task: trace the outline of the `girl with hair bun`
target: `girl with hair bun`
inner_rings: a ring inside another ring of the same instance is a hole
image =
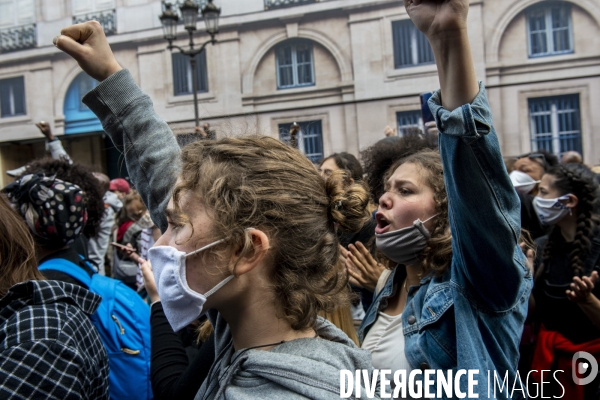
[[[326,181],[321,178],[311,162],[298,151],[271,137],[252,136],[191,143],[181,151],[166,122],[156,115],[149,97],[141,92],[128,72],[117,64],[99,24],[93,21],[65,28],[55,44],[75,58],[86,72],[102,82],[83,99],[102,121],[104,129],[123,153],[133,182],[140,193],[162,235],[148,252],[161,300],[152,307],[162,307],[169,322],[176,332],[206,313],[214,329],[215,360],[195,399],[235,398],[254,399],[276,398],[295,399],[299,398],[334,399],[340,398],[340,370],[366,370],[372,376],[373,370],[369,352],[361,349],[331,323],[318,316],[320,312],[330,312],[347,298],[347,276],[341,257],[335,227],[350,231],[357,231],[367,219],[369,195],[360,184],[345,185],[334,174]]]
[[[557,375],[566,392],[565,399],[596,399],[600,378],[584,386],[574,385],[571,372],[572,358],[577,351],[589,352],[600,362],[600,286],[597,282],[600,265],[600,237],[598,209],[599,201],[599,188],[593,172],[583,164],[568,164],[554,166],[544,174],[539,185],[539,192],[532,203],[541,222],[552,229],[548,235],[536,240],[538,247],[534,292],[536,320],[541,323],[532,368],[539,370],[554,368],[565,370],[564,374]],[[564,390],[559,386],[555,386],[552,395],[561,396]]]

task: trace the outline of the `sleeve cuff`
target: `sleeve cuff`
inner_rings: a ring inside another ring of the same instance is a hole
[[[135,100],[145,96],[145,95],[137,85],[133,79],[130,73],[127,69],[122,69],[101,82],[98,86],[84,96],[82,100],[95,114],[102,114],[102,108],[107,106],[112,114],[117,115],[130,104],[134,102]]]
[[[443,134],[462,137],[466,139],[476,139],[491,132],[492,128],[492,117],[484,84],[479,81],[479,92],[471,104],[466,104],[451,111],[444,108],[441,103],[441,90],[437,90],[428,101],[430,109],[435,118],[438,130]]]

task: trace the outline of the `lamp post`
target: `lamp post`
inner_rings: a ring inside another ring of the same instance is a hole
[[[196,55],[202,52],[209,43],[216,43],[215,35],[218,33],[219,18],[221,10],[213,4],[213,0],[208,0],[208,2],[201,11],[202,16],[205,22],[206,32],[210,35],[210,39],[204,43],[198,48],[195,48],[195,44],[193,38],[193,34],[196,28],[199,6],[191,0],[185,0],[180,7],[184,28],[188,31],[189,37],[189,48],[185,49],[172,43],[176,38],[176,31],[179,18],[177,14],[172,9],[172,3],[165,3],[165,11],[159,16],[163,29],[164,37],[168,42],[168,48],[171,52],[174,48],[190,58],[190,63],[192,79],[194,107],[195,115],[195,126],[199,128],[199,122],[197,92]]]

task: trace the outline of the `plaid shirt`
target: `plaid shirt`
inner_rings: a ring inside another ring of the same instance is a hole
[[[0,299],[0,399],[108,399],[108,378],[109,372],[107,356],[99,335],[87,315],[94,313],[102,298],[81,287],[57,281],[29,281],[13,286],[4,297]]]

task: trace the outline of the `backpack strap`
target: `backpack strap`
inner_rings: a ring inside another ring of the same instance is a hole
[[[73,263],[65,259],[58,258],[48,260],[41,264],[38,268],[40,271],[49,270],[53,270],[58,271],[64,273],[81,282],[89,288],[92,281],[92,277],[84,270],[80,266]]]
[[[80,254],[78,254],[81,260],[80,265],[84,265],[87,269],[89,269],[92,275],[97,274],[98,272],[96,264],[91,260],[87,258]]]

